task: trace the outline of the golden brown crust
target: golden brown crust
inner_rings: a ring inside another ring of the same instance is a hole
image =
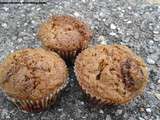
[[[13,97],[19,99],[26,99],[33,100],[40,99],[55,91],[56,92],[59,88],[65,84],[68,75],[66,66],[63,60],[56,53],[47,51],[43,49],[39,48],[35,48],[37,49],[24,49],[11,54],[10,54],[2,64],[0,68],[0,87],[11,97]]]
[[[128,47],[120,45],[98,45],[95,47],[89,48],[80,53],[76,60],[75,65],[75,72],[80,85],[86,92],[87,93],[91,95],[91,97],[96,97],[97,99],[107,103],[121,104],[129,102],[133,98],[141,93],[146,85],[148,80],[147,68],[142,59],[132,52]]]
[[[88,43],[91,39],[92,35],[92,33],[88,27],[85,23],[73,17],[69,16],[53,16],[47,21],[41,24],[37,35],[40,40],[41,40],[43,45],[47,48],[51,50],[72,51],[87,47]]]

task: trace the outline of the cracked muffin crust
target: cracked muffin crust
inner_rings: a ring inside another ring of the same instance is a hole
[[[80,53],[76,59],[75,64],[75,72],[79,83],[82,89],[93,98],[95,98],[100,101],[104,103],[110,104],[122,104],[127,103],[135,97],[141,93],[142,93],[147,83],[148,79],[147,67],[146,66],[142,59],[132,52],[128,47],[121,45],[98,45],[95,47],[89,48]]]
[[[42,41],[43,46],[47,49],[52,50],[57,52],[65,59],[73,58],[78,53],[83,49],[87,47],[90,40],[91,40],[92,34],[92,33],[88,26],[83,22],[73,17],[69,16],[53,16],[47,21],[41,24],[37,34],[38,38]]]
[[[18,51],[10,54],[0,66],[0,88],[5,92],[8,97],[9,101],[10,100],[22,110],[24,111],[31,112],[39,112],[45,109],[55,102],[57,96],[62,89],[66,86],[67,82],[68,73],[67,68],[64,62],[57,53],[53,52],[47,51],[41,48],[37,48],[33,49],[29,48],[27,49],[20,50]]]

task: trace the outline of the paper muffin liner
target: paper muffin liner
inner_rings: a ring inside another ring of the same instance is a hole
[[[77,55],[82,51],[88,47],[90,46],[88,45],[73,51],[66,51],[52,48],[49,48],[43,45],[42,46],[43,48],[47,50],[49,50],[55,52],[62,57],[64,61],[65,61],[67,65],[73,65]]]
[[[81,90],[82,91],[84,96],[85,96],[87,102],[92,103],[90,104],[95,105],[101,107],[112,105],[126,105],[133,101],[136,97],[135,98],[131,98],[123,102],[116,102],[109,99],[104,99],[99,96],[96,96],[92,95],[89,91],[88,93],[87,89],[82,85],[83,84],[78,81],[79,86]]]
[[[56,101],[57,95],[58,94],[49,94],[48,96],[42,99],[34,101],[30,100],[23,100],[17,99],[7,96],[8,99],[15,104],[18,108],[24,112],[39,112],[45,109],[46,109]]]
[[[116,103],[114,103],[108,99],[109,100],[104,100],[97,96],[94,96],[92,95],[88,92],[86,91],[88,90],[84,89],[79,83],[81,90],[82,90],[87,102],[91,104],[99,107],[103,107],[109,105],[116,105]]]
[[[115,105],[117,104],[108,99],[104,100],[97,96],[94,96],[89,93],[86,88],[84,88],[82,84],[78,81],[78,76],[76,70],[75,69],[75,65],[74,68],[74,72],[77,78],[77,79],[79,86],[81,89],[85,97],[87,102],[92,103],[90,104],[95,105],[101,107],[108,105]]]
[[[78,52],[76,51],[69,51],[71,52],[66,51],[62,51],[58,50],[57,53],[69,64],[73,64],[75,58]]]
[[[131,98],[123,102],[116,102],[109,99],[105,99],[105,100],[99,96],[92,96],[94,95],[90,94],[90,91],[89,93],[85,87],[83,87],[82,83],[81,83],[78,81],[79,86],[81,89],[85,97],[87,102],[92,103],[90,104],[95,105],[101,107],[111,105],[126,105],[133,101],[135,101],[133,100],[137,97]]]
[[[54,104],[55,103],[57,99],[60,95],[61,92],[60,91],[65,88],[68,82],[68,80],[66,83],[55,92],[51,93],[47,96],[39,100],[34,101],[32,100],[22,100],[11,97],[7,95],[6,95],[8,100],[9,100],[17,106],[21,111],[26,112],[40,112],[46,109],[50,106]]]
[[[83,49],[85,48],[81,49],[80,49],[72,51],[66,51],[56,50],[52,49],[52,51],[54,51],[60,55],[65,61],[66,63],[70,65],[71,63],[71,65],[74,64],[75,59],[79,52],[80,53]]]

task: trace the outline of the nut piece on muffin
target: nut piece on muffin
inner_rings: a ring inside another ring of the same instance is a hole
[[[92,33],[88,25],[81,21],[73,17],[69,16],[53,16],[46,21],[40,25],[37,35],[40,40],[41,40],[43,47],[50,50],[55,51],[59,54],[60,54],[62,58],[69,62],[73,61],[75,57],[79,52],[87,47],[89,42],[90,42],[92,35]]]
[[[24,49],[10,54],[4,61],[1,65],[0,70],[0,88],[4,91],[8,98],[18,106],[21,110],[31,112],[38,112],[42,110],[47,108],[49,106],[54,103],[55,100],[61,89],[65,87],[67,83],[68,73],[66,66],[64,62],[57,53],[53,52],[47,51],[41,48],[37,48],[33,49],[31,48],[27,48],[29,49]]]
[[[145,86],[147,85],[148,79],[148,75],[147,68],[143,60],[131,51],[128,47],[121,45],[97,45],[97,46],[90,48],[88,48],[79,54],[75,62],[75,72],[80,86],[85,93],[89,95],[91,100],[95,99],[96,98],[95,102],[99,100],[98,104],[123,104],[127,103],[144,91]]]

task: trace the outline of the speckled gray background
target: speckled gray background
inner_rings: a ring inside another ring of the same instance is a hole
[[[9,53],[22,48],[33,47],[39,47],[40,44],[36,37],[36,33],[38,24],[52,14],[62,14],[75,16],[89,23],[94,32],[93,44],[111,44],[115,43],[127,45],[134,51],[143,58],[148,65],[150,76],[150,82],[147,87],[144,94],[136,99],[130,104],[123,106],[110,106],[103,108],[98,108],[93,106],[89,106],[78,86],[72,69],[71,68],[70,82],[68,86],[57,103],[48,110],[37,114],[27,114],[20,111],[7,100],[2,92],[0,92],[0,119],[3,120],[160,120],[160,71],[158,67],[160,64],[160,5],[157,3],[153,4],[143,0],[64,0],[51,0],[44,4],[35,5],[33,4],[18,4],[20,5],[12,4],[0,4],[0,60],[3,60],[6,56]]]

